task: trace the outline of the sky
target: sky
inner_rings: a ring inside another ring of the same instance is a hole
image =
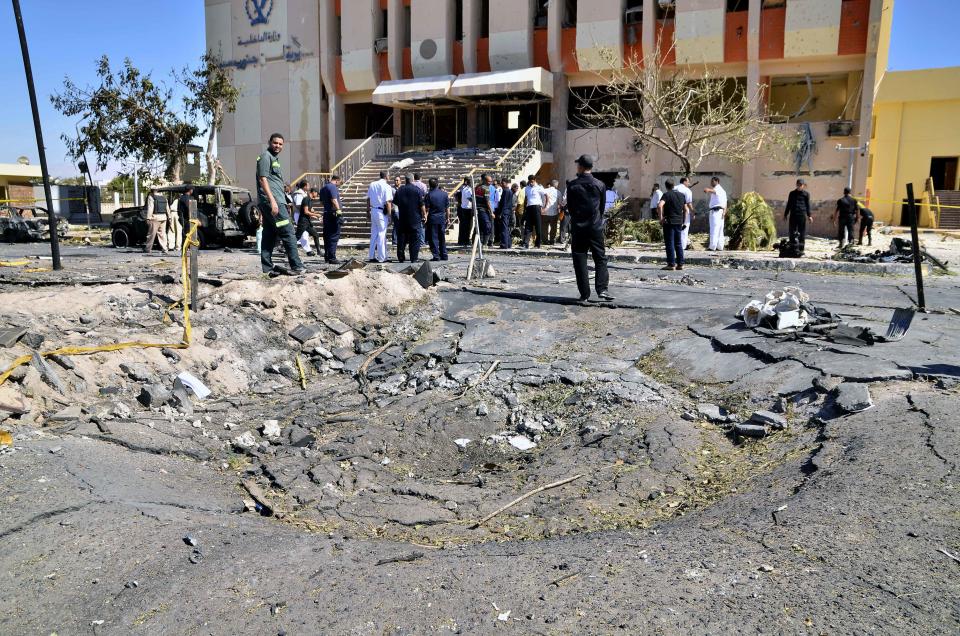
[[[85,0],[21,0],[37,93],[49,168],[52,175],[64,177],[80,174],[68,157],[61,135],[67,132],[73,133],[75,122],[56,113],[48,97],[61,89],[64,76],[68,76],[81,86],[95,82],[95,62],[104,53],[116,64],[128,56],[140,70],[152,72],[155,78],[166,78],[172,69],[197,64],[205,46],[203,0]],[[960,48],[952,45],[960,26],[960,3],[956,0],[895,0],[889,66],[890,70],[907,70],[940,66],[960,66]],[[16,27],[11,2],[0,0],[0,59],[7,60],[0,68],[0,85],[5,86],[5,99],[0,100],[0,163],[13,163],[20,155],[27,156],[35,166],[39,162]],[[110,166],[106,172],[93,174],[96,180],[111,178],[119,166]]]

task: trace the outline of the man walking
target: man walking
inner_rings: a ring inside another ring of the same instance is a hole
[[[544,201],[544,189],[537,182],[536,175],[529,175],[528,184],[524,193],[525,200],[522,245],[523,250],[529,247],[529,237],[532,232],[536,231],[535,247],[540,248],[542,244],[542,208]]]
[[[704,192],[709,194],[709,239],[708,250],[713,251],[721,251],[724,246],[724,225],[727,206],[727,194],[721,185],[718,177],[715,176],[711,178],[711,186],[704,188]]]
[[[874,221],[874,216],[871,210],[865,207],[859,207],[859,239],[858,244],[863,246],[863,238],[865,231],[868,238],[868,245],[872,247],[872,228]]]
[[[684,250],[689,249],[689,228],[695,216],[693,205],[693,198],[692,191],[689,186],[689,178],[685,176],[679,180],[679,184],[674,188],[685,196],[685,207],[683,223],[684,228],[681,234],[681,240]]]
[[[397,242],[398,211],[394,204],[390,217],[392,230],[391,233],[391,244],[395,245]],[[401,179],[399,175],[395,175],[392,184],[392,191],[394,198],[402,184]]]
[[[394,203],[397,210],[397,246],[398,262],[404,262],[408,246],[410,262],[417,262],[419,253],[419,233],[426,216],[423,196],[418,187],[413,184],[413,178],[410,174],[404,176],[404,184],[397,191],[394,197]]]
[[[159,193],[151,187],[147,200],[146,218],[148,225],[148,232],[144,249],[144,253],[151,254],[152,250],[155,241],[159,242],[163,254],[168,254],[166,234],[166,226],[168,219],[168,206],[167,201],[164,195]]]
[[[684,194],[674,187],[673,179],[667,179],[665,183],[668,190],[661,198],[658,209],[659,220],[663,226],[667,261],[667,265],[662,269],[669,270],[682,270],[684,262],[684,248],[682,240],[682,235],[687,207],[686,198]]]
[[[432,255],[432,261],[444,261],[448,260],[445,238],[447,223],[449,200],[447,193],[440,189],[437,178],[430,178],[429,183],[430,189],[425,199],[425,206],[427,214],[426,236]]]
[[[545,233],[545,242],[552,245],[555,244],[559,221],[559,192],[557,187],[560,183],[556,180],[552,180],[547,188],[544,189],[543,225]]]
[[[318,196],[324,208],[322,226],[323,231],[324,259],[329,264],[336,264],[340,262],[336,257],[336,252],[341,230],[342,212],[339,189],[340,179],[339,175],[332,175],[329,181],[320,191]]]
[[[459,223],[458,232],[458,245],[463,246],[468,246],[470,242],[472,230],[474,210],[473,199],[473,191],[471,186],[469,177],[464,177],[463,183],[459,191],[459,201],[457,214]]]
[[[188,186],[177,200],[177,213],[179,218],[180,228],[180,237],[177,243],[177,248],[180,249],[183,242],[190,230],[190,202],[192,198],[193,190],[193,186]]]
[[[278,237],[284,247],[291,270],[295,274],[301,274],[306,271],[298,255],[296,240],[291,222],[291,214],[287,204],[281,167],[278,157],[284,146],[284,137],[278,133],[273,133],[268,140],[268,146],[257,158],[256,176],[258,203],[262,215],[263,231],[260,254],[262,271],[266,273],[276,273],[272,258],[272,254]]]
[[[858,208],[857,202],[851,195],[851,188],[845,187],[843,191],[843,197],[837,201],[835,212],[833,216],[833,220],[838,223],[838,233],[839,249],[843,249],[846,244],[852,244],[854,237],[853,227],[856,221]]]
[[[367,196],[367,212],[371,225],[371,233],[368,262],[378,262],[382,263],[387,260],[386,245],[386,236],[388,223],[392,213],[393,190],[386,180],[387,173],[381,170],[378,180],[372,182],[368,189]]]
[[[809,193],[805,189],[806,185],[804,179],[798,179],[794,190],[789,193],[785,209],[785,217],[788,221],[790,245],[795,256],[802,257],[805,249],[805,237],[807,221],[812,219]]]
[[[508,249],[511,245],[511,232],[515,206],[516,189],[512,188],[508,179],[504,178],[501,182],[502,194],[496,212],[496,233],[500,249]]]
[[[651,192],[649,209],[650,215],[650,219],[658,218],[659,212],[659,205],[662,195],[659,184],[654,182]]]
[[[572,233],[571,250],[580,302],[585,303],[590,297],[591,293],[587,260],[587,252],[591,253],[594,262],[595,276],[595,288],[600,301],[610,301],[615,298],[608,293],[608,274],[604,232],[605,220],[604,206],[605,200],[605,185],[591,174],[594,161],[591,155],[582,155],[576,160],[578,177],[566,183],[567,203],[571,218]]]

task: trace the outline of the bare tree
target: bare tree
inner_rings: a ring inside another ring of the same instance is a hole
[[[200,66],[197,70],[184,69],[177,78],[187,89],[186,105],[189,113],[204,120],[207,126],[207,149],[205,153],[208,183],[212,185],[216,183],[219,174],[223,182],[230,183],[231,179],[224,171],[214,151],[216,136],[222,127],[224,116],[235,111],[240,93],[239,89],[233,85],[229,69],[223,66],[219,58],[207,52],[202,57]]]
[[[719,158],[738,163],[745,163],[761,155],[791,148],[796,142],[762,115],[759,98],[765,87],[758,87],[756,99],[748,98],[746,87],[734,78],[720,76],[708,66],[694,69],[664,65],[665,53],[658,50],[641,60],[635,57],[627,59],[621,64],[619,57],[612,50],[601,50],[600,55],[610,69],[600,72],[603,82],[595,88],[593,94],[579,100],[578,115],[581,122],[593,127],[629,129],[635,137],[635,148],[642,153],[657,147],[676,158],[684,174],[691,175],[707,158]]]

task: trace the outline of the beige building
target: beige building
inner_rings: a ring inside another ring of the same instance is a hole
[[[679,167],[666,155],[638,153],[627,130],[583,128],[576,115],[580,96],[603,81],[601,49],[613,50],[620,59],[651,54],[661,42],[671,65],[710,65],[726,76],[739,78],[753,95],[761,84],[769,87],[762,97],[786,128],[808,127],[817,146],[809,162],[799,167],[816,201],[835,201],[850,176],[848,154],[835,146],[858,147],[868,141],[860,122],[871,120],[878,69],[885,69],[893,0],[206,0],[208,48],[235,68],[235,80],[244,92],[235,114],[228,117],[218,143],[222,162],[228,173],[252,187],[255,158],[274,129],[285,134],[289,147],[281,157],[286,175],[326,171],[374,133],[397,136],[390,151],[462,148],[510,148],[534,123],[549,129],[536,166],[543,175],[570,178],[575,157],[584,152],[598,156],[597,172],[639,203],[655,182]],[[704,162],[698,172],[718,175],[732,195],[754,189],[773,201],[784,200],[798,173],[790,159],[766,158],[742,166],[720,161]],[[856,192],[864,193],[867,160],[856,152],[852,177]]]

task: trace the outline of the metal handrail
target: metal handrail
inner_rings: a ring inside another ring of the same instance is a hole
[[[371,135],[333,166],[328,172],[306,172],[299,176],[293,183],[306,179],[310,182],[312,176],[321,185],[333,175],[338,174],[344,184],[374,157],[383,154],[396,154],[399,148],[399,137],[392,135],[383,135],[380,131],[392,121],[393,115],[392,113],[378,131]],[[377,147],[372,156],[364,160],[367,145],[375,142]],[[310,186],[317,185],[311,182]]]

